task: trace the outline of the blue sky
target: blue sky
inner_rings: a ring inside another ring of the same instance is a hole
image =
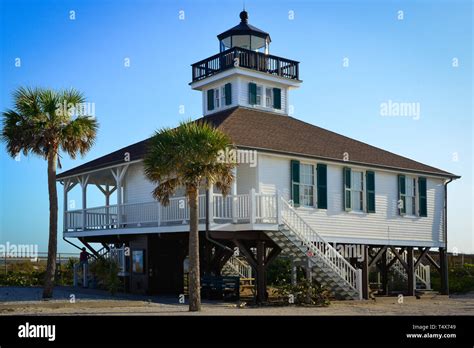
[[[304,82],[300,89],[292,92],[291,101],[297,118],[454,173],[462,175],[462,179],[449,185],[449,249],[455,247],[460,251],[473,252],[472,115],[472,3],[468,1],[306,1],[246,0],[250,23],[270,33],[272,40],[270,50],[272,54],[300,61],[300,75]],[[114,0],[107,1],[75,0],[0,0],[0,111],[12,106],[11,92],[19,86],[41,86],[53,88],[75,87],[85,93],[89,101],[95,103],[100,129],[96,145],[86,157],[74,160],[63,158],[63,167],[67,169],[150,136],[156,128],[175,125],[182,119],[199,117],[201,113],[201,95],[190,89],[191,64],[219,52],[216,35],[237,24],[243,1],[203,0],[174,1]],[[41,251],[47,250],[48,214],[46,163],[41,159],[30,157],[14,161],[8,157],[0,144],[0,242],[38,244]],[[380,104],[389,100],[420,103],[420,119],[380,116]],[[74,250],[62,241],[60,233],[59,251]],[[91,204],[104,204],[91,193]],[[21,58],[21,67],[15,67],[15,58]],[[178,113],[181,105],[185,107],[185,115]],[[130,59],[130,67],[123,66],[126,58]],[[70,20],[70,11],[75,11],[75,20]],[[181,20],[179,11],[184,11],[185,20]],[[289,19],[289,11],[293,11],[294,19]],[[342,66],[346,57],[349,67]],[[453,59],[460,64],[453,68]]]

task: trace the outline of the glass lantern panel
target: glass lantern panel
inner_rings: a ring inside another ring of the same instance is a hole
[[[232,36],[232,47],[239,47],[247,49],[250,49],[250,36],[248,35],[234,35],[236,36]]]

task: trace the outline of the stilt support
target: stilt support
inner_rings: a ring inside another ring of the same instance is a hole
[[[361,262],[362,274],[362,295],[363,299],[369,299],[369,255],[368,253],[369,247],[365,245],[363,247],[362,245],[363,257],[363,261]]]
[[[449,291],[448,272],[448,262],[446,250],[445,248],[439,248],[439,259],[441,283],[441,294],[444,295],[449,295]]]
[[[414,258],[413,247],[407,247],[407,267],[406,272],[407,270],[408,285],[407,289],[408,291],[407,295],[410,296],[415,296],[415,284],[414,263]]]

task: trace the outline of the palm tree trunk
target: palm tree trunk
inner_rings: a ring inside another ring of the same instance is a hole
[[[198,198],[199,192],[198,188],[193,188],[188,190],[189,203],[190,207],[190,223],[189,246],[189,285],[188,283],[189,291],[189,311],[201,311],[200,281],[199,247]]]
[[[46,272],[44,281],[43,298],[52,298],[54,285],[54,280],[56,269],[57,243],[57,229],[58,207],[57,197],[56,178],[56,172],[57,154],[55,149],[48,154],[48,182],[49,204],[50,215],[49,224],[49,233],[48,256]]]

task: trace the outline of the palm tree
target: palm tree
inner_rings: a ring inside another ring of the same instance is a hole
[[[13,94],[14,108],[3,112],[0,140],[6,144],[6,150],[10,156],[15,157],[21,153],[26,156],[30,154],[38,155],[47,160],[47,168],[49,203],[49,234],[47,267],[44,281],[43,298],[51,298],[53,294],[54,278],[56,267],[57,241],[57,225],[58,209],[56,179],[56,170],[57,166],[61,167],[59,151],[63,151],[74,159],[79,152],[82,156],[93,146],[98,127],[97,121],[92,117],[77,112],[77,108],[85,104],[85,99],[81,92],[74,89],[57,91],[39,88],[19,88]]]
[[[164,205],[169,204],[169,198],[175,193],[177,188],[181,187],[185,188],[189,203],[190,211],[189,256],[189,311],[197,311],[201,310],[200,287],[198,198],[200,187],[208,188],[213,183],[224,195],[228,193],[234,178],[232,169],[235,167],[235,163],[225,163],[225,161],[218,161],[218,155],[227,148],[232,147],[230,138],[225,134],[205,122],[193,122],[189,121],[180,123],[178,127],[173,129],[165,128],[157,131],[150,141],[148,152],[144,160],[145,174],[149,180],[158,185],[153,191],[153,196]]]

